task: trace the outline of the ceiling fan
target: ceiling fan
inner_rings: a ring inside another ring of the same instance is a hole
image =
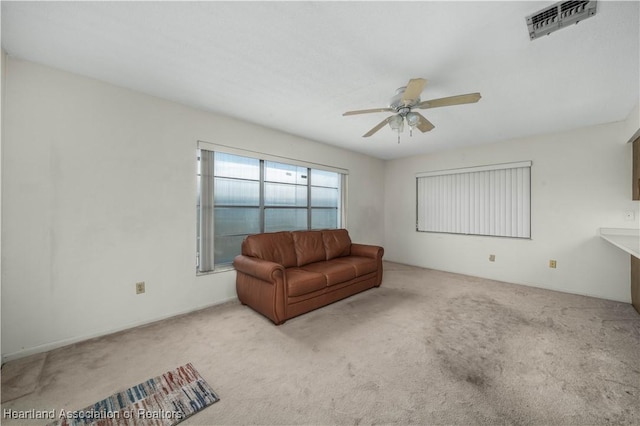
[[[363,137],[370,137],[388,123],[393,130],[398,132],[398,144],[400,140],[400,133],[403,131],[405,119],[409,126],[411,135],[414,128],[418,128],[422,133],[432,130],[435,126],[420,113],[412,110],[415,109],[423,109],[464,104],[477,102],[481,97],[480,93],[472,93],[424,101],[421,101],[420,97],[427,80],[422,78],[415,78],[410,80],[407,86],[397,89],[396,93],[391,99],[388,107],[363,110],[350,111],[343,113],[343,116],[380,112],[393,112],[396,114],[388,117],[363,135]]]

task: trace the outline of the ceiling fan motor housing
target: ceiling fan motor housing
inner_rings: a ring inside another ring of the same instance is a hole
[[[410,109],[420,102],[420,97],[408,103],[402,100],[405,90],[406,90],[406,86],[397,89],[395,95],[391,98],[390,102],[389,107],[393,109],[398,113],[404,116],[412,110]]]

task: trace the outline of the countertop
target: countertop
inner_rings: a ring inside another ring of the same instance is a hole
[[[616,228],[600,228],[600,236],[605,240],[617,247],[639,259],[640,257],[640,229]]]

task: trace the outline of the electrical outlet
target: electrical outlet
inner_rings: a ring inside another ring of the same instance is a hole
[[[145,293],[145,282],[140,282],[136,283],[136,294],[140,294]]]
[[[493,254],[490,254],[489,257],[489,261],[494,262],[495,262],[495,257],[497,257]]]
[[[549,260],[549,268],[556,268],[556,260]]]

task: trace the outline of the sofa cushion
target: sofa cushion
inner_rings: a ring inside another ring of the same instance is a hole
[[[251,235],[247,236],[242,244],[242,254],[248,256],[270,261],[283,265],[285,268],[297,266],[297,260],[291,233],[287,231],[282,232],[266,233]]]
[[[351,241],[347,229],[336,229],[334,230],[323,230],[322,233],[323,241],[326,254],[326,260],[330,260],[334,258],[350,255]]]
[[[297,260],[297,266],[302,266],[311,263],[325,260],[326,256],[323,239],[323,235],[321,231],[294,231],[292,234]]]
[[[331,260],[333,261],[325,261],[308,264],[300,268],[302,270],[320,273],[326,277],[326,285],[330,286],[342,283],[350,280],[356,277],[355,269],[352,265],[345,263],[341,263]]]
[[[309,293],[326,288],[326,279],[323,274],[304,270],[297,268],[288,268],[286,271],[287,291],[287,295],[291,297],[303,295]]]
[[[377,259],[359,256],[355,256],[351,255],[351,256],[334,259],[335,262],[339,262],[343,263],[348,264],[355,268],[356,276],[359,277],[365,275],[369,273],[376,272],[378,269]]]

